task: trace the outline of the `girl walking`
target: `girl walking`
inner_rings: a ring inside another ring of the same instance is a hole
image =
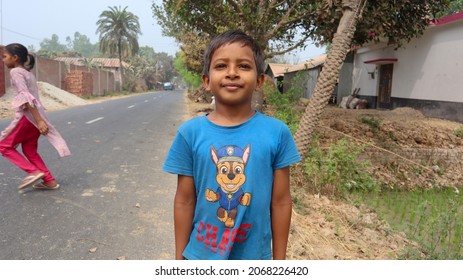
[[[41,134],[47,137],[49,141],[55,148],[61,157],[71,155],[66,143],[59,133],[47,119],[44,108],[41,103],[39,97],[39,93],[35,76],[29,71],[34,67],[35,61],[34,57],[28,53],[27,48],[20,44],[10,44],[3,48],[2,53],[3,61],[10,70],[11,84],[14,90],[14,97],[12,102],[12,106],[15,111],[15,117],[5,130],[0,133],[0,153],[11,162],[23,170],[28,174],[21,182],[18,188],[22,189],[32,185],[37,189],[58,189],[59,185],[38,153],[38,140]],[[16,147],[21,144],[23,155],[18,152]],[[41,178],[43,182],[37,183]]]

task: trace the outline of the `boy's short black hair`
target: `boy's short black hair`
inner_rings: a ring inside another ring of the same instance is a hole
[[[206,48],[204,55],[203,75],[209,76],[209,70],[211,62],[212,57],[215,51],[219,48],[225,45],[237,42],[241,42],[243,46],[249,46],[253,52],[256,65],[257,69],[257,75],[261,75],[264,71],[263,60],[263,53],[261,48],[259,44],[250,36],[240,30],[229,30],[222,33],[213,38]]]

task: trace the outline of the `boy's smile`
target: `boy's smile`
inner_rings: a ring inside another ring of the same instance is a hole
[[[261,86],[263,81],[263,75],[258,75],[254,55],[252,49],[240,42],[235,42],[222,46],[215,51],[211,59],[209,73],[209,77],[203,75],[203,81],[206,88],[212,92],[215,97],[216,105],[232,106],[249,105],[252,98],[253,92]]]

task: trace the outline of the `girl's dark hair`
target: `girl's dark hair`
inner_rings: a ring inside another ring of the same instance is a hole
[[[17,55],[21,64],[26,70],[30,70],[34,67],[35,63],[35,59],[33,55],[28,53],[28,51],[26,47],[18,43],[14,43],[7,45],[5,48],[9,54],[13,55]]]
[[[209,70],[211,62],[212,57],[215,51],[219,48],[227,44],[238,42],[242,43],[243,46],[247,46],[251,48],[253,52],[256,65],[257,69],[257,75],[261,75],[264,71],[263,58],[263,53],[261,48],[257,42],[251,37],[245,33],[239,30],[229,30],[225,32],[220,34],[213,38],[206,48],[204,55],[203,75],[209,76]]]

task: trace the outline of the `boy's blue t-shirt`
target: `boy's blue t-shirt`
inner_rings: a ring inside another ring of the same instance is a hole
[[[271,259],[271,241],[272,237],[270,211],[274,171],[300,161],[300,157],[288,127],[280,121],[257,112],[254,116],[246,122],[237,126],[227,127],[219,126],[209,121],[207,116],[197,117],[186,122],[179,128],[163,167],[166,172],[194,177],[197,199],[193,223],[193,230],[188,244],[183,254],[186,259]]]

